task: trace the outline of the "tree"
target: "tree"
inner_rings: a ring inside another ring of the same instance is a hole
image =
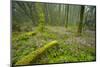
[[[95,30],[95,27],[96,23],[95,25],[96,21],[96,13],[95,6],[86,6],[85,15],[85,21],[84,25],[85,25],[87,29],[91,30]]]
[[[35,3],[36,7],[36,8],[38,11],[38,18],[39,16],[38,22],[39,20],[38,28],[39,32],[43,32],[45,28],[45,16],[44,12],[43,5],[42,3]]]
[[[65,26],[67,29],[68,23],[68,18],[69,10],[69,6],[68,4],[65,8],[65,13],[66,11],[65,18],[66,16],[65,22]]]
[[[85,9],[84,5],[81,6],[80,15],[80,20],[78,28],[78,30],[79,36],[82,32],[83,22],[84,11],[84,7]]]

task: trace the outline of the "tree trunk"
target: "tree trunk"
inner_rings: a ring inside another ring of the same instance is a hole
[[[78,28],[78,30],[79,36],[82,32],[83,22],[84,10],[84,6],[82,4],[80,14],[80,20]]]

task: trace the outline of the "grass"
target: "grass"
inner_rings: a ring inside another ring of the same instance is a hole
[[[58,45],[56,46],[51,47],[47,49],[46,50],[41,57],[35,60],[35,62],[30,62],[30,64],[41,64],[56,63],[71,62],[88,61],[94,61],[96,56],[95,55],[95,38],[94,34],[89,33],[85,32],[83,32],[81,36],[76,36],[76,30],[73,30],[77,28],[73,27],[68,27],[67,31],[66,28],[62,27],[54,27],[46,26],[47,30],[44,30],[46,31],[41,33],[39,32],[34,34],[34,33],[30,31],[31,32],[24,32],[26,33],[22,32],[13,32],[12,41],[12,51],[13,53],[12,58],[13,64],[19,63],[18,64],[20,65],[21,63],[19,61],[20,59],[25,58],[25,57],[30,55],[31,54],[32,56],[27,58],[32,59],[34,54],[31,53],[38,50],[36,49],[42,48],[48,43],[52,41],[56,40],[58,41]],[[25,64],[28,64],[28,62],[25,62]],[[37,51],[36,53],[38,53]]]

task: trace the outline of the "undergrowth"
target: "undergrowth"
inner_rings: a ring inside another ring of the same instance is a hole
[[[69,32],[67,31],[58,33],[57,31],[53,31],[53,28],[52,30],[48,28],[49,29],[45,31],[41,33],[42,32],[24,32],[26,33],[22,32],[22,33],[17,32],[13,32],[12,35],[12,60],[13,64],[16,64],[18,62],[19,65],[22,64],[18,61],[28,55],[32,55],[31,57],[33,56],[32,52],[36,51],[39,48],[41,48],[46,45],[45,44],[50,42],[56,40],[58,41],[58,45],[53,47],[48,48],[43,55],[38,55],[40,56],[39,58],[34,61],[36,62],[32,62],[29,64],[39,64],[54,63],[59,63],[70,62],[91,61],[95,61],[95,42],[94,45],[91,45],[91,43],[87,42],[94,38],[92,35],[87,36],[89,35],[82,34],[82,36],[78,37],[73,34],[77,34],[75,33]],[[26,64],[28,64],[27,60],[25,63]],[[87,41],[85,42],[83,44],[83,41]],[[88,39],[88,40],[85,39],[89,38]],[[28,58],[32,59],[29,57],[28,57]],[[69,30],[70,32],[70,29]],[[93,41],[94,43],[94,40]]]

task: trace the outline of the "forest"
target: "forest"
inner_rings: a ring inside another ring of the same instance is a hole
[[[16,1],[13,1],[12,4],[12,45],[11,43],[12,49],[12,64],[15,65],[27,65],[34,64],[32,65],[39,64],[45,64],[64,63],[83,62],[95,61],[96,59],[96,6],[90,5],[79,5],[71,4],[53,3],[35,2]]]

